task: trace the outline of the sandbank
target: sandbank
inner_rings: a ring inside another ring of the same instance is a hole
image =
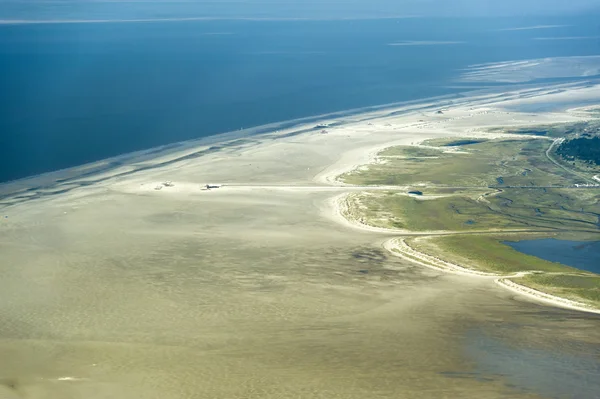
[[[16,397],[15,389],[49,398],[79,397],[124,399],[134,397],[172,399],[184,397],[343,398],[451,396],[465,398],[531,397],[530,393],[508,386],[503,378],[473,369],[473,359],[465,354],[465,343],[480,331],[504,334],[507,324],[513,345],[551,345],[585,356],[600,340],[598,321],[591,317],[583,325],[580,315],[516,300],[493,282],[498,276],[473,275],[457,267],[455,275],[423,267],[380,246],[403,235],[396,231],[372,229],[343,217],[340,202],[348,193],[394,189],[399,187],[353,187],[340,183],[336,176],[375,159],[378,151],[392,145],[417,143],[430,138],[465,137],[500,137],[501,133],[488,133],[486,128],[584,120],[583,114],[518,112],[501,108],[501,102],[547,95],[557,87],[527,87],[501,93],[485,91],[328,116],[260,129],[156,149],[0,186],[0,241],[2,248],[0,295],[2,314],[0,349],[0,392]],[[326,134],[315,125],[329,123]],[[572,99],[577,100],[577,86],[573,86]],[[562,317],[548,317],[548,312],[555,312]],[[451,378],[457,373],[470,378]]]

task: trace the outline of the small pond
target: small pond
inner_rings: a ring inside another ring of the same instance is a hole
[[[575,241],[559,240],[552,238],[548,239],[525,240],[516,242],[503,242],[517,251],[546,260],[559,263],[579,269],[600,274],[600,241]]]

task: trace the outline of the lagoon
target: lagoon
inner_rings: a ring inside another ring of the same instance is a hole
[[[559,240],[552,238],[548,239],[525,240],[516,242],[504,242],[517,251],[549,261],[559,263],[582,270],[600,274],[600,241],[577,241]]]

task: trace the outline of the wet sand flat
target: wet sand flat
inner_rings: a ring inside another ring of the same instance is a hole
[[[60,194],[45,195],[4,205],[0,245],[0,398],[453,398],[553,397],[543,388],[556,376],[545,372],[518,379],[509,367],[493,368],[489,364],[511,364],[497,348],[510,347],[510,361],[534,363],[530,351],[553,353],[552,370],[575,369],[567,378],[584,399],[600,389],[583,369],[592,372],[600,363],[600,318],[529,302],[478,277],[445,275],[389,255],[381,245],[390,236],[359,230],[335,221],[329,199],[344,192],[344,186],[328,191],[310,187],[326,185],[327,177],[362,161],[373,149],[388,144],[456,134],[451,126],[437,126],[439,116],[429,115],[426,127],[417,122],[423,115],[407,112],[370,122],[354,121],[323,134],[319,131],[262,138],[207,155],[82,186]],[[207,183],[228,183],[220,189],[204,191],[198,188]],[[156,183],[172,180],[174,187],[155,190]]]

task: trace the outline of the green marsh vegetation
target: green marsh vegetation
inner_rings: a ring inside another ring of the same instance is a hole
[[[431,186],[473,187],[540,186],[566,186],[574,183],[569,173],[557,167],[546,158],[545,153],[552,141],[544,139],[530,139],[528,140],[491,140],[479,143],[450,147],[444,146],[434,147],[400,146],[387,149],[379,154],[380,162],[342,175],[339,179],[349,184],[364,185],[406,185],[425,184]]]
[[[399,192],[389,191],[355,195],[350,205],[357,206],[356,213],[362,213],[364,219],[373,220],[377,226],[422,231],[432,230],[473,231],[496,229],[600,231],[599,189],[582,189],[572,188],[578,179],[547,159],[545,153],[551,141],[540,139],[520,140],[489,140],[461,146],[457,150],[447,151],[445,147],[415,147],[405,146],[389,148],[380,154],[382,162],[345,174],[341,178],[344,182],[359,185],[394,185],[412,187],[423,192],[423,196],[407,196],[405,191]],[[443,144],[450,141],[435,140],[435,144]]]
[[[379,154],[379,162],[341,176],[340,180],[350,184],[381,186],[399,186],[399,190],[376,191],[352,194],[348,199],[349,215],[369,225],[420,232],[426,235],[430,231],[447,234],[407,239],[407,243],[420,251],[469,268],[508,275],[523,272],[535,273],[514,281],[540,290],[599,306],[599,276],[518,252],[502,242],[531,238],[541,238],[567,234],[600,240],[600,188],[575,188],[586,181],[555,164],[545,155],[554,138],[587,126],[578,124],[536,128],[546,132],[543,137],[496,139],[457,138],[428,140],[419,146],[400,146],[388,148]],[[410,189],[421,191],[424,195],[407,195]],[[531,131],[531,136],[542,136]]]
[[[414,238],[407,241],[410,246],[420,251],[428,254],[443,253],[446,260],[461,265],[471,266],[482,271],[505,274],[512,274],[525,271],[556,272],[567,272],[574,273],[579,271],[557,263],[551,262],[532,256],[523,254],[503,243],[505,241],[515,241],[524,237],[532,239],[544,236],[535,234],[519,235],[512,234],[464,235],[434,236]]]
[[[501,127],[489,129],[490,132],[504,132],[513,134],[517,134],[537,136],[543,136],[551,138],[572,137],[591,131],[600,129],[600,120],[594,120],[572,123],[564,123],[545,125],[530,126],[515,128],[505,128]],[[600,118],[600,114],[590,113],[593,118],[597,114]]]
[[[531,274],[523,277],[514,279],[514,282],[554,295],[586,303],[593,306],[600,307],[600,276],[588,274],[587,275],[557,274]]]

